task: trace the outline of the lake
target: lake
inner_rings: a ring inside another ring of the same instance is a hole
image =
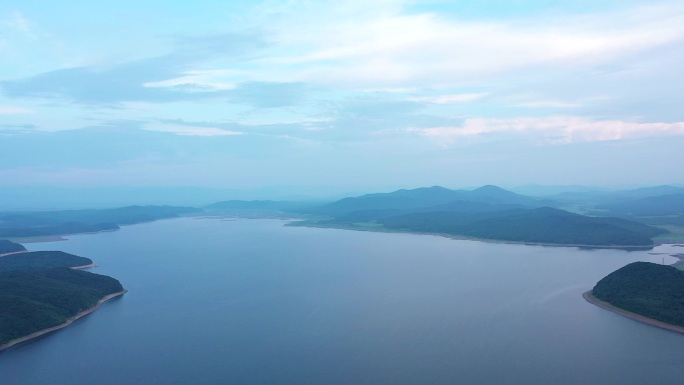
[[[663,256],[644,251],[584,250],[576,248],[496,244],[425,235],[365,232],[284,226],[283,220],[182,218],[124,227],[120,231],[70,236],[64,242],[26,244],[29,250],[61,250],[93,259],[100,266],[90,271],[118,278],[129,292],[68,328],[0,353],[0,381],[1,385],[210,384],[529,384],[681,384],[684,374],[684,336],[629,320],[586,303],[580,295],[604,276],[632,261],[661,262]],[[668,252],[675,248],[664,244],[654,252]]]

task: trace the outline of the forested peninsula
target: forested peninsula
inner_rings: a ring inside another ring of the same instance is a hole
[[[126,293],[119,281],[113,278],[80,270],[74,268],[92,264],[92,260],[59,251],[42,251],[17,253],[0,257],[0,351],[25,341],[67,326],[77,319],[97,309],[102,302]]]
[[[15,253],[27,251],[23,245],[7,240],[0,240],[0,256]]]
[[[584,294],[585,299],[594,304],[630,318],[663,328],[684,333],[684,272],[674,267],[646,262],[634,262],[617,270],[600,280],[591,291]]]

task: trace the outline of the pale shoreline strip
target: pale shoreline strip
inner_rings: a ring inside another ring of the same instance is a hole
[[[93,268],[98,266],[97,264],[93,263],[91,263],[91,264],[79,266],[73,266],[69,268],[77,270]]]
[[[5,256],[29,252],[28,250],[20,250],[22,251],[18,251],[6,253],[0,254],[0,257],[4,257]]]
[[[673,325],[637,314],[612,305],[593,296],[592,292],[591,290],[586,292],[582,295],[585,300],[590,303],[604,309],[625,317],[656,327],[679,333],[684,333],[684,327]]]
[[[5,344],[0,346],[0,351],[4,350],[16,345],[36,338],[44,335],[64,328],[70,325],[79,319],[99,309],[104,302],[123,295],[128,292],[128,290],[124,290],[106,296],[99,300],[94,306],[75,315],[67,319],[65,323],[46,329],[41,330],[20,338],[12,340]]]

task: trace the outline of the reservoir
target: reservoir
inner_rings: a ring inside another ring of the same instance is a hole
[[[590,250],[576,248],[512,245],[450,239],[427,235],[367,232],[285,226],[286,220],[182,218],[124,227],[116,232],[75,235],[62,242],[25,244],[29,250],[60,250],[93,259],[100,266],[89,271],[117,278],[129,292],[69,327],[0,353],[0,381],[1,385],[184,384],[319,384],[324,385],[445,384],[681,384],[684,374],[684,335],[651,327],[587,304],[581,294],[609,273],[633,261],[661,262],[666,255],[648,254],[678,252],[666,244],[650,251]]]

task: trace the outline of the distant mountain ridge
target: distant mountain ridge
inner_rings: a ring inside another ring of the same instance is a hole
[[[556,202],[544,199],[529,197],[517,194],[492,185],[487,185],[474,190],[452,190],[439,186],[409,190],[399,190],[389,193],[378,193],[346,198],[320,207],[315,212],[321,214],[334,215],[349,214],[356,211],[373,210],[402,210],[424,208],[441,205],[447,205],[458,201],[461,207],[467,206],[462,202],[482,203],[489,204],[516,205],[526,207],[556,206]]]
[[[577,214],[554,208],[558,203],[551,200],[520,195],[492,185],[487,185],[473,190],[451,190],[438,186],[408,190],[399,190],[389,193],[379,193],[341,199],[312,210],[316,214],[329,217],[318,221],[314,225],[337,226],[355,229],[393,230],[445,234],[504,241],[552,244],[571,244],[593,246],[650,246],[654,244],[650,238],[668,231],[625,219],[606,217],[593,217]]]
[[[643,216],[654,216],[675,215],[684,214],[684,193],[670,194],[657,196],[653,196],[622,202],[599,206],[599,208],[607,209],[609,212],[622,215]]]

